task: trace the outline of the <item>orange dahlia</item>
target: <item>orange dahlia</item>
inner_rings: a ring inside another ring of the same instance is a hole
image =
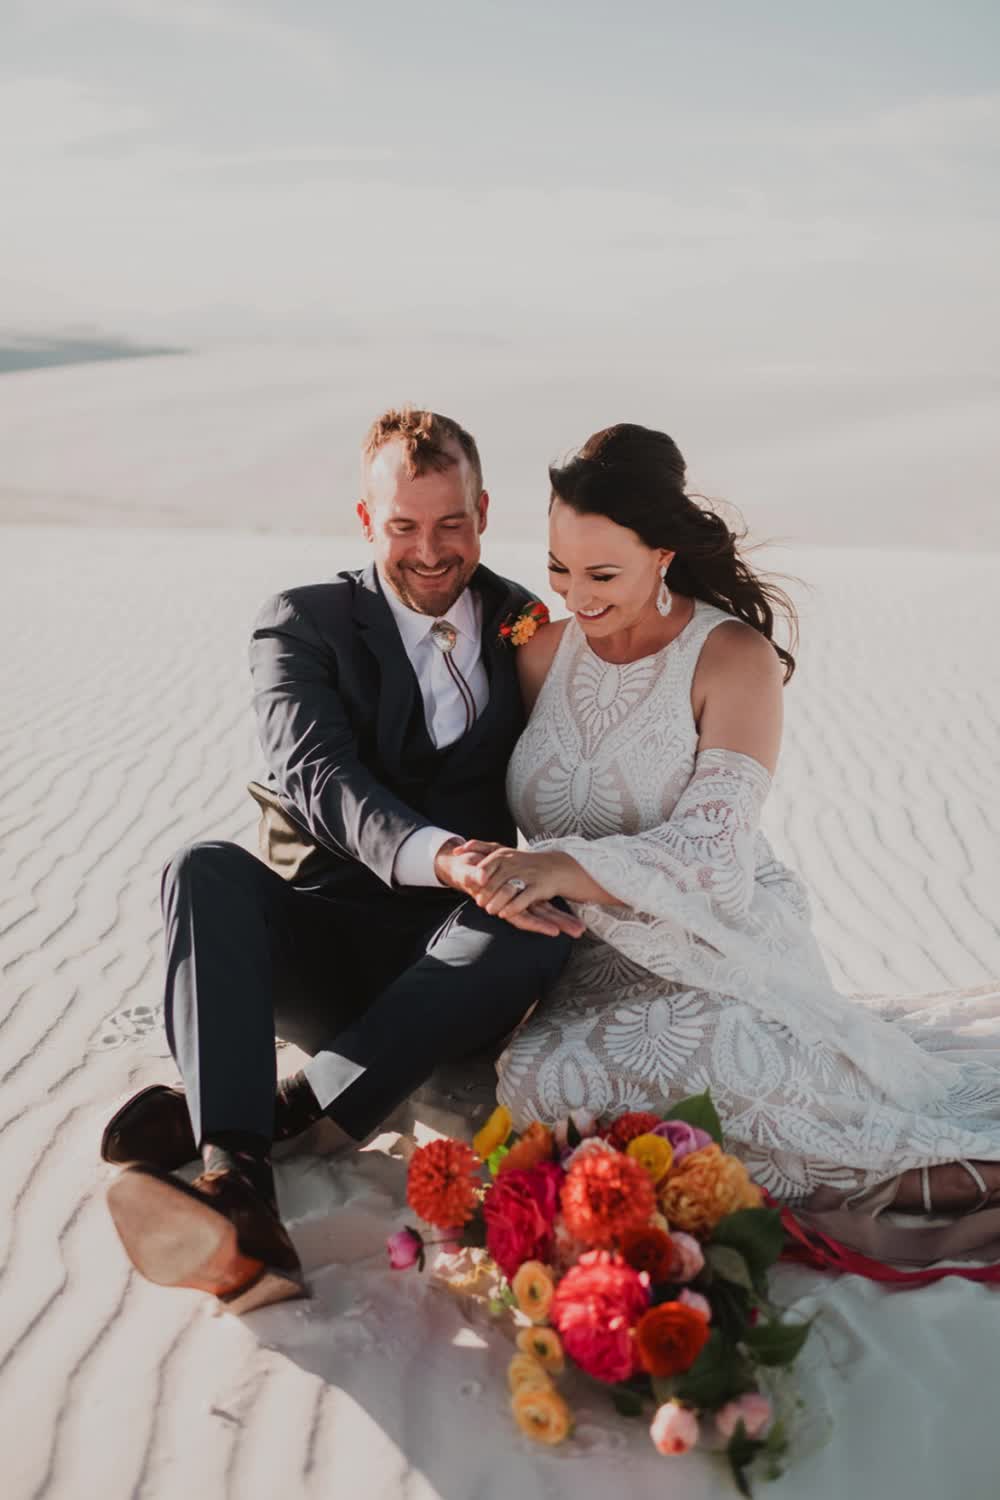
[[[603,1136],[616,1150],[624,1152],[632,1140],[641,1135],[651,1132],[662,1123],[661,1118],[648,1111],[631,1111],[620,1116],[603,1132]]]
[[[497,1168],[498,1177],[509,1170],[525,1170],[530,1169],[553,1157],[554,1143],[552,1132],[540,1122],[534,1121],[508,1151]]]
[[[407,1184],[407,1202],[421,1218],[439,1228],[447,1229],[465,1224],[472,1217],[478,1202],[478,1170],[481,1162],[467,1144],[453,1139],[437,1139],[416,1150],[409,1164]]]
[[[640,1165],[623,1154],[599,1152],[580,1156],[571,1166],[561,1190],[561,1205],[565,1227],[574,1238],[589,1246],[608,1247],[630,1229],[647,1225],[656,1207],[653,1185],[648,1175]]]
[[[660,1191],[660,1204],[672,1228],[698,1236],[708,1233],[727,1215],[741,1209],[759,1207],[762,1200],[760,1190],[750,1179],[742,1162],[724,1152],[714,1143],[687,1155],[674,1167]]]

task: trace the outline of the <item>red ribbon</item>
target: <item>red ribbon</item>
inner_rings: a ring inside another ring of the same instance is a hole
[[[781,1222],[788,1239],[780,1259],[810,1266],[820,1270],[859,1275],[873,1281],[912,1287],[928,1285],[948,1276],[956,1276],[976,1282],[1000,1284],[1000,1264],[986,1266],[938,1265],[910,1271],[904,1271],[855,1251],[814,1228],[808,1228],[800,1223],[789,1208],[776,1204],[771,1199],[771,1206],[780,1208]]]

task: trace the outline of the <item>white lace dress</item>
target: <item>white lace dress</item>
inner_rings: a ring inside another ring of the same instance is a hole
[[[498,1059],[499,1096],[519,1122],[557,1119],[576,1107],[604,1113],[641,1108],[661,1110],[671,1101],[710,1086],[731,1145],[760,1182],[785,1201],[833,1204],[891,1180],[908,1167],[962,1158],[1000,1160],[1000,1046],[997,1035],[977,1037],[977,1022],[1000,1015],[1000,990],[886,1006],[881,1015],[835,992],[809,925],[808,897],[799,878],[776,859],[757,822],[771,779],[753,758],[720,749],[698,752],[690,685],[708,632],[731,617],[699,601],[687,628],[662,651],[627,665],[606,664],[592,652],[576,622],[569,621],[535,708],[510,762],[507,793],[518,824],[534,846],[568,851],[622,905],[574,907],[588,928],[555,987]]]

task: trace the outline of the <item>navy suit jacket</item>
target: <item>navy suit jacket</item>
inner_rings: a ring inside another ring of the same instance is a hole
[[[513,648],[499,637],[500,625],[534,598],[522,587],[479,565],[469,585],[482,597],[482,658],[490,686],[489,703],[472,728],[452,745],[438,751],[428,735],[419,685],[373,565],[364,570],[342,572],[332,581],[288,590],[268,600],[258,615],[249,650],[258,733],[269,772],[268,793],[312,851],[293,874],[296,887],[353,898],[387,892],[399,848],[413,832],[435,824],[467,837],[514,844],[517,832],[505,800],[506,763],[525,724]]]

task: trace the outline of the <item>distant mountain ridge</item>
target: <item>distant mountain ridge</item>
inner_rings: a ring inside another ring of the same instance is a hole
[[[0,329],[0,374],[36,368],[187,353],[186,349],[176,346],[142,344],[123,338],[95,333],[42,335],[22,334]]]

